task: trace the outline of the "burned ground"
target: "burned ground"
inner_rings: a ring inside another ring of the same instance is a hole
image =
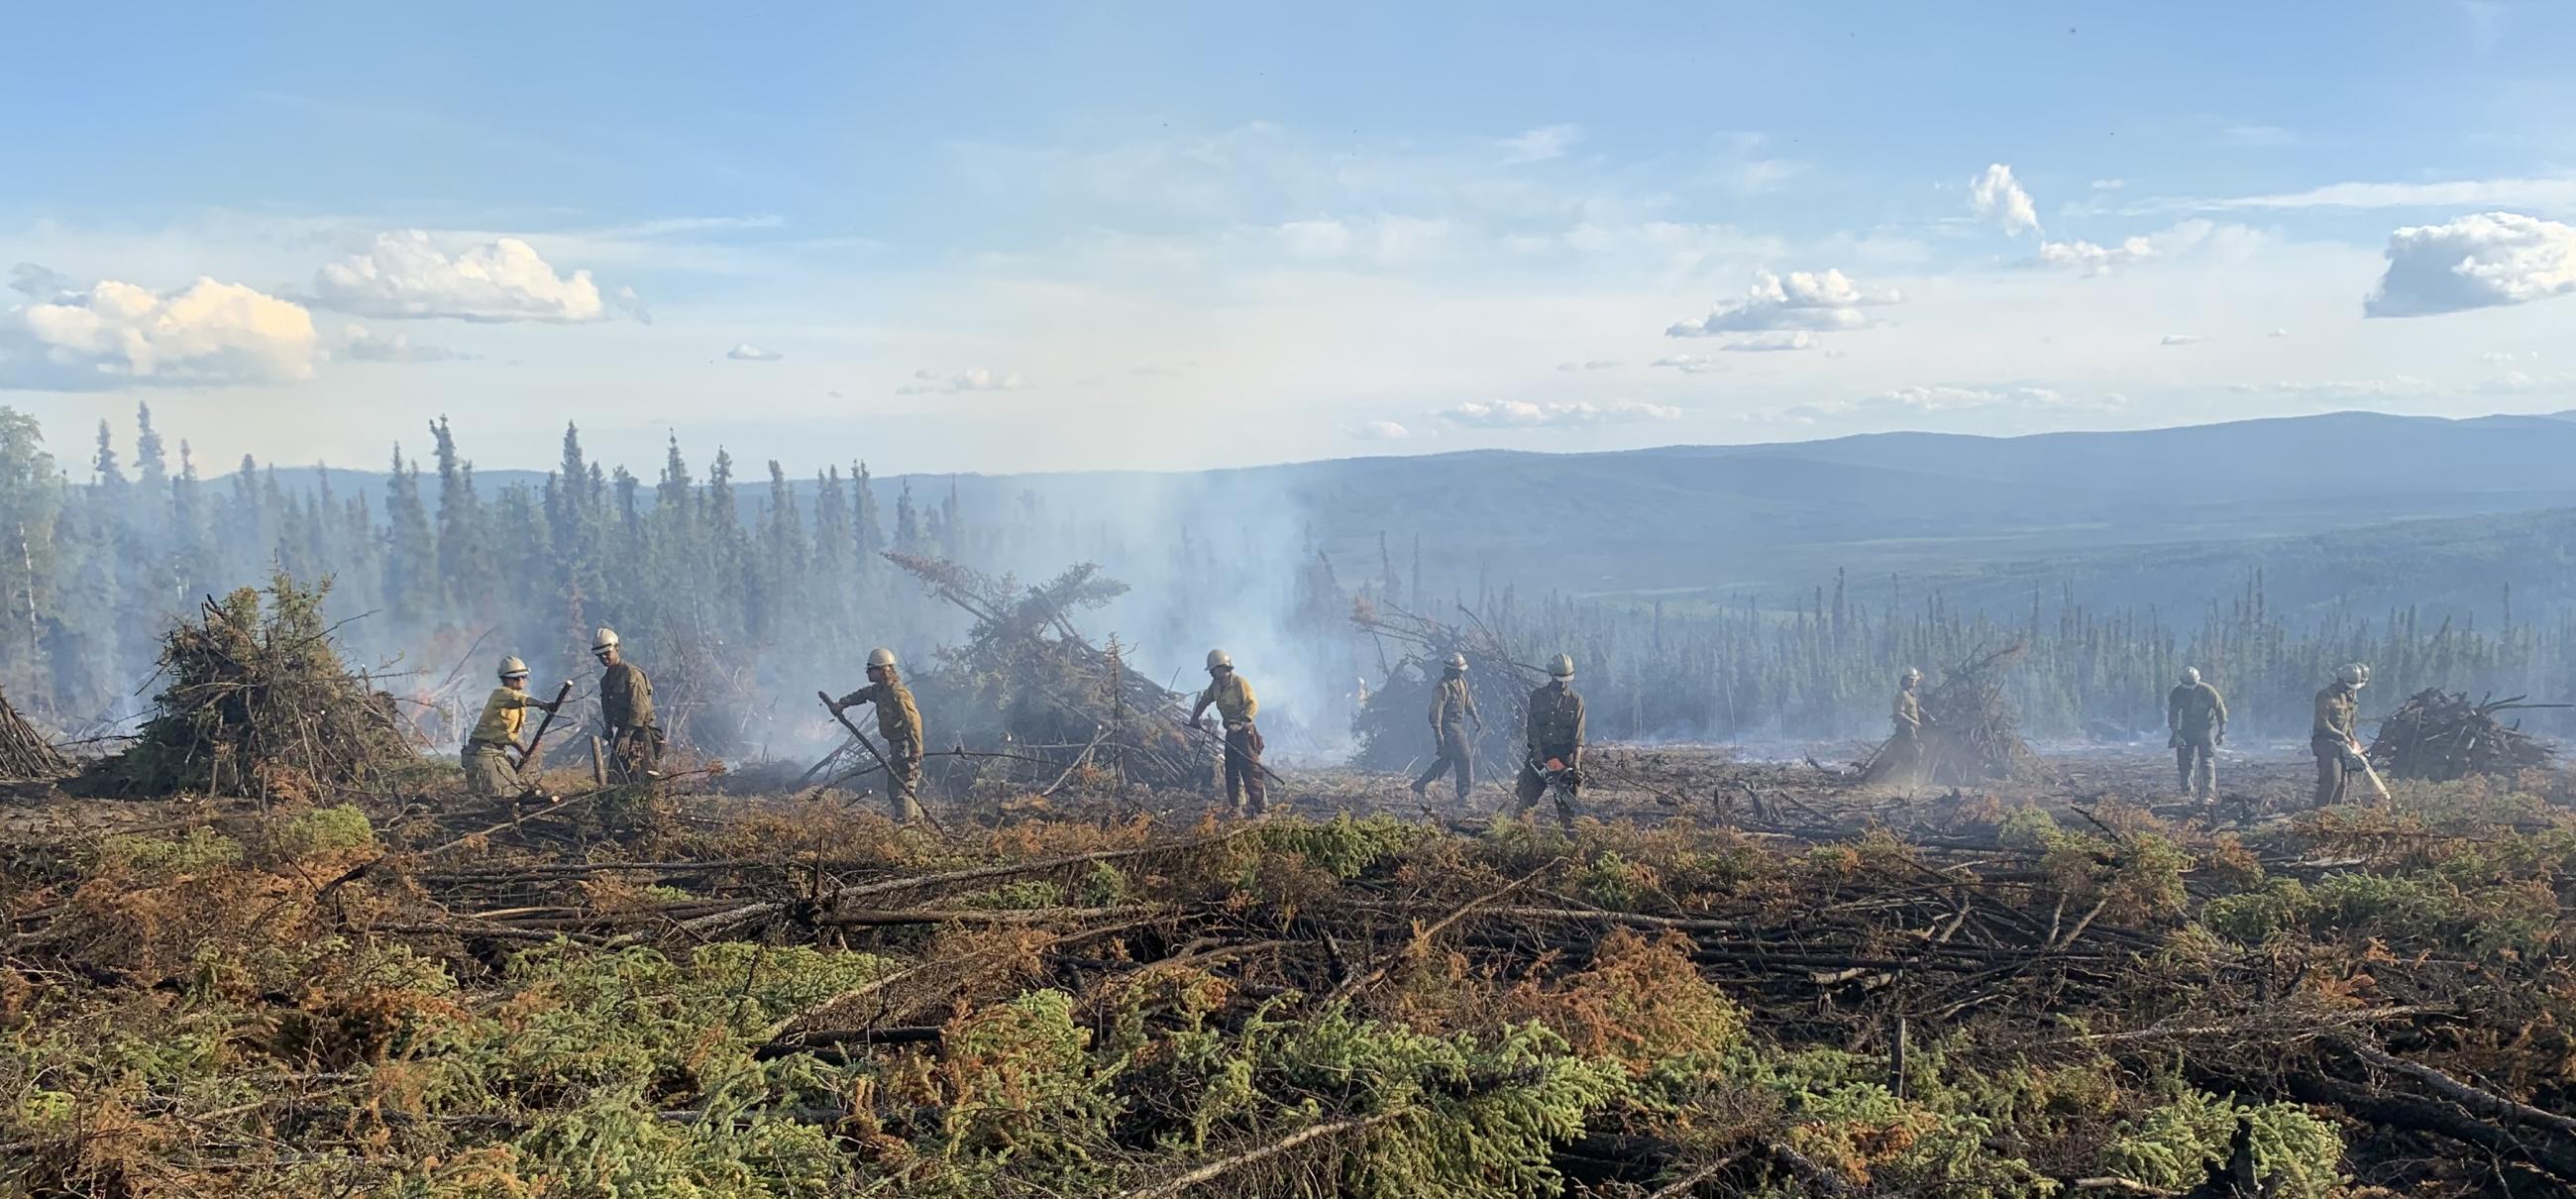
[[[2393,804],[2295,813],[2299,762],[2240,769],[2216,819],[2166,801],[2165,765],[2151,755],[2064,761],[2045,785],[1892,793],[1807,764],[1744,764],[1707,750],[1605,747],[1587,815],[1569,834],[1471,812],[1421,812],[1400,778],[1291,771],[1292,815],[1254,826],[1208,820],[1195,793],[980,795],[947,807],[945,833],[898,827],[836,795],[595,797],[523,813],[387,797],[340,804],[73,802],[31,786],[6,808],[8,945],[0,978],[0,1189],[37,1194],[791,1195],[1870,1194],[2190,1193],[2311,1195],[2540,1193],[2576,1177],[2576,1041],[2562,910],[2576,853],[2568,775],[2400,785]]]

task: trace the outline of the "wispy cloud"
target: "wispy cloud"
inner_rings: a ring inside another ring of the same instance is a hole
[[[434,345],[415,343],[402,331],[378,332],[357,324],[348,324],[342,329],[340,353],[353,360],[386,363],[418,363],[472,360],[475,356]]]
[[[1505,161],[1509,163],[1541,162],[1561,157],[1581,138],[1581,128],[1568,122],[1537,127],[1501,141]]]
[[[2291,144],[2297,139],[2290,130],[2275,126],[2259,124],[2232,124],[2221,130],[2220,139],[2228,145],[2255,148],[2277,147]]]
[[[777,351],[766,349],[744,341],[735,345],[726,355],[730,360],[752,362],[770,362],[782,360],[785,356]]]
[[[1024,378],[1017,372],[997,371],[982,367],[972,367],[960,372],[945,374],[928,370],[916,371],[911,382],[898,386],[894,392],[899,395],[946,394],[1010,391],[1027,386]]]
[[[1682,412],[1675,407],[1635,401],[1544,403],[1505,400],[1464,402],[1438,412],[1436,416],[1449,423],[1466,427],[1496,429],[1563,427],[1678,420]]]
[[[2558,210],[2576,208],[2576,177],[2514,177],[2406,183],[2342,182],[2294,192],[2211,199],[2175,199],[2150,202],[2149,207],[2213,210],[2265,209],[2286,210],[2329,208],[2352,209],[2494,207]]]

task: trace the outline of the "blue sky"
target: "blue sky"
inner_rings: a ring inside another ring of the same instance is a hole
[[[1909,427],[1989,433],[2153,425],[2356,407],[2455,415],[2576,408],[2576,124],[2576,7],[2551,4],[2374,3],[2321,6],[2170,5],[2070,15],[2068,5],[1894,6],[1861,15],[1799,6],[1325,5],[951,5],[920,13],[786,4],[746,16],[681,5],[242,5],[239,12],[109,4],[14,11],[1,241],[15,290],[0,294],[0,401],[39,414],[63,450],[141,399],[203,458],[370,465],[445,412],[485,466],[545,465],[566,419],[609,456],[648,465],[666,436],[801,470],[865,455],[884,470],[1179,467],[1368,453],[1773,440]]]

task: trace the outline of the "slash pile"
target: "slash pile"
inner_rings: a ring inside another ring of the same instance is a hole
[[[1521,761],[1520,737],[1529,693],[1544,680],[1537,669],[1523,663],[1508,640],[1470,613],[1466,624],[1454,625],[1375,603],[1364,596],[1354,601],[1351,621],[1361,632],[1399,650],[1380,685],[1352,720],[1359,747],[1352,764],[1368,769],[1401,772],[1421,769],[1434,753],[1427,716],[1434,688],[1452,654],[1464,654],[1469,664],[1467,681],[1483,720],[1483,734],[1471,743],[1479,778],[1508,778]]]
[[[309,589],[280,574],[266,590],[241,588],[220,602],[206,600],[196,620],[178,623],[165,638],[155,710],[132,747],[94,767],[91,781],[112,792],[153,795],[177,793],[309,799],[366,785],[417,760],[400,729],[390,698],[342,660],[320,608],[328,585]]]
[[[34,780],[58,778],[72,773],[72,766],[60,751],[16,710],[4,696],[0,696],[0,778],[15,780]]]
[[[1950,786],[2029,777],[2045,769],[2020,733],[2013,712],[2003,693],[2005,672],[2024,655],[2024,647],[2019,643],[1979,655],[1947,671],[1921,695],[1922,732],[1908,753],[1902,741],[1885,742],[1861,770],[1866,781]]]
[[[970,765],[977,782],[1045,788],[1078,772],[1098,782],[1158,788],[1197,788],[1209,778],[1211,738],[1186,726],[1188,699],[1129,668],[1115,639],[1105,651],[1087,641],[1072,623],[1072,613],[1105,604],[1127,590],[1124,583],[1102,576],[1094,564],[1075,565],[1046,583],[1027,587],[942,559],[898,552],[885,555],[938,597],[974,617],[963,643],[940,651],[930,671],[910,679],[925,709],[941,716],[934,735],[951,744],[1003,747],[998,753],[954,757]]]
[[[2471,701],[2466,695],[2429,688],[2412,695],[2383,721],[2367,753],[2375,766],[2388,777],[2448,781],[2476,775],[2504,775],[2546,765],[2555,754],[2554,747],[2498,717],[2500,713],[2567,705],[2527,703],[2525,696]]]

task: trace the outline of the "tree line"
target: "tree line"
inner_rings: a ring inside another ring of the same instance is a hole
[[[2028,732],[2040,738],[2122,737],[2161,730],[2163,697],[2184,665],[2197,666],[2227,693],[2240,734],[2294,738],[2307,728],[2311,696],[2341,661],[2370,661],[2376,675],[2364,711],[2424,686],[2565,700],[2576,656],[2576,617],[2516,621],[2506,595],[2491,626],[2397,611],[2282,614],[2269,608],[2260,571],[2192,613],[2093,606],[2068,587],[2015,611],[1962,608],[1891,578],[1863,585],[1840,577],[1789,604],[1746,598],[1645,602],[1429,579],[1385,548],[1364,568],[1202,523],[1119,522],[1112,514],[1056,512],[1031,493],[999,512],[963,512],[953,488],[934,496],[874,477],[862,460],[792,479],[778,461],[748,481],[722,449],[698,472],[676,439],[650,479],[589,457],[568,425],[555,467],[537,479],[482,486],[447,420],[426,428],[427,456],[392,449],[384,475],[291,474],[245,456],[227,475],[208,481],[184,441],[172,451],[140,405],[128,439],[102,421],[84,466],[59,464],[32,416],[0,407],[0,680],[21,710],[74,737],[116,726],[145,708],[161,631],[204,599],[284,573],[331,584],[327,607],[353,659],[374,665],[393,692],[419,700],[430,735],[488,681],[488,659],[518,652],[548,678],[587,677],[591,629],[613,625],[635,646],[687,737],[723,753],[754,752],[812,722],[796,701],[826,680],[852,679],[872,643],[920,656],[960,633],[959,619],[882,558],[886,549],[951,558],[997,574],[1097,560],[1142,596],[1098,615],[1092,634],[1154,645],[1175,663],[1218,643],[1268,648],[1266,704],[1305,722],[1304,743],[1327,747],[1347,738],[1354,679],[1408,667],[1349,623],[1353,600],[1478,615],[1537,660],[1561,648],[1577,656],[1597,738],[1739,740],[1877,736],[1900,669],[1940,670],[2007,643],[2027,648],[2008,688]]]

